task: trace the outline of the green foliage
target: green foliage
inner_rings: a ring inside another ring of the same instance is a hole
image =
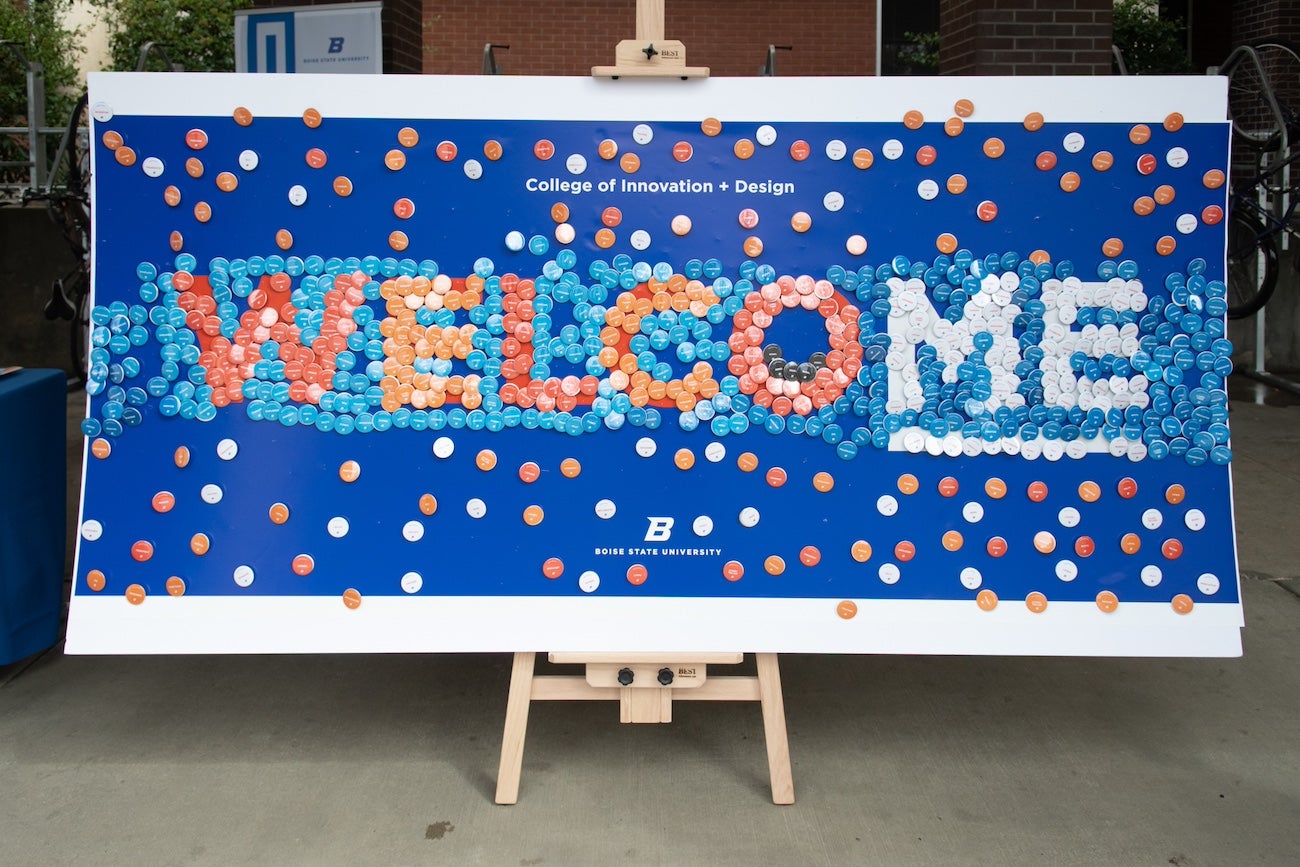
[[[80,32],[64,28],[63,19],[71,0],[46,0],[38,2],[12,4],[6,0],[0,0],[0,39],[18,43],[27,59],[43,63],[46,93],[46,124],[57,126],[64,123],[78,96],[76,56],[83,51],[79,44]],[[9,48],[0,48],[0,126],[26,124],[26,75]]]
[[[1174,74],[1191,72],[1191,63],[1182,32],[1184,25],[1182,19],[1161,18],[1145,0],[1117,0],[1113,12],[1113,41],[1122,51],[1129,74]]]
[[[252,6],[251,0],[91,0],[103,9],[111,32],[110,43],[112,69],[130,71],[136,68],[141,45],[151,41],[162,46],[171,62],[183,65],[186,71],[233,71],[235,66],[234,43],[234,11]],[[152,70],[164,69],[160,56],[152,54],[146,68]]]
[[[78,97],[76,57],[83,50],[79,44],[80,32],[66,28],[62,22],[71,0],[45,0],[41,2],[15,3],[10,0],[0,0],[0,39],[18,43],[27,60],[40,62],[44,68],[45,92],[45,122],[47,126],[64,126]],[[26,126],[28,113],[25,69],[19,64],[10,48],[0,46],[0,126]],[[27,161],[26,137],[0,137],[0,161]],[[26,181],[25,172],[14,169],[2,169],[0,182]],[[57,136],[50,144],[51,154],[57,146]]]
[[[899,54],[906,53],[907,58],[915,66],[918,73],[938,73],[940,61],[940,35],[938,31],[917,33],[908,31],[904,33],[904,37],[914,43]]]

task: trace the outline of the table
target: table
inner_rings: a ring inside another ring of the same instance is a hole
[[[0,458],[4,463],[0,493],[0,665],[8,664],[48,648],[58,641],[61,617],[66,518],[66,375],[60,370],[31,369],[0,376]]]

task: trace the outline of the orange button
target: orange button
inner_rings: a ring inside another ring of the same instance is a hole
[[[1081,557],[1086,558],[1092,555],[1095,550],[1095,543],[1091,537],[1085,535],[1077,538],[1075,542],[1074,547],[1076,554]]]
[[[1098,593],[1096,597],[1096,605],[1103,613],[1111,613],[1118,609],[1119,602],[1118,597],[1111,591],[1106,590]]]
[[[646,567],[640,564],[634,564],[627,569],[626,578],[629,583],[635,586],[640,586],[647,580],[648,574]]]
[[[1079,484],[1078,491],[1079,497],[1086,502],[1096,502],[1100,497],[1100,487],[1096,482],[1090,481],[1085,481]]]
[[[195,533],[190,540],[190,549],[195,555],[202,556],[206,554],[210,548],[210,541],[208,536],[203,533]]]
[[[1055,550],[1056,544],[1056,540],[1052,533],[1044,530],[1037,532],[1034,536],[1033,542],[1035,549],[1044,554],[1048,554]]]
[[[958,246],[957,238],[952,233],[942,233],[936,239],[936,247],[941,253],[950,254],[954,252]]]
[[[1138,487],[1137,483],[1132,477],[1123,477],[1117,484],[1117,491],[1120,497],[1126,499],[1130,499],[1137,495]]]
[[[855,167],[861,170],[869,169],[874,162],[874,155],[869,149],[863,148],[859,148],[852,154],[852,161]]]
[[[771,467],[766,474],[766,481],[771,487],[778,488],[784,485],[787,480],[787,473],[783,468],[777,467]]]
[[[1007,542],[1003,537],[995,536],[989,539],[986,545],[986,551],[992,557],[999,558],[1005,555],[1007,551]]]
[[[1048,489],[1046,483],[1039,481],[1035,481],[1030,484],[1027,489],[1027,495],[1030,500],[1034,502],[1041,502],[1045,500],[1048,494]]]
[[[570,479],[576,478],[581,472],[581,465],[578,460],[571,458],[566,458],[561,462],[560,467],[561,474]]]
[[[311,148],[306,153],[304,158],[307,165],[315,170],[324,167],[327,163],[328,159],[326,154],[321,148]]]
[[[339,477],[345,482],[350,483],[354,482],[359,478],[361,470],[359,463],[353,460],[349,460],[342,463],[339,468]]]
[[[118,163],[124,166],[129,167],[135,164],[136,160],[136,154],[134,150],[127,146],[121,144],[114,152],[115,158]]]
[[[438,505],[436,497],[430,493],[425,493],[419,498],[418,507],[422,514],[428,516],[432,516],[437,511]]]
[[[682,470],[689,470],[695,465],[695,454],[689,449],[685,448],[681,448],[674,454],[674,462],[677,467]]]
[[[315,128],[319,127],[322,121],[322,115],[316,108],[308,108],[303,112],[302,119],[304,124],[310,128]]]
[[[561,577],[564,571],[564,566],[562,561],[558,558],[552,557],[543,562],[542,570],[543,574],[549,579],[553,580]]]
[[[160,491],[153,496],[152,501],[152,506],[155,511],[161,513],[169,512],[175,505],[175,497],[171,492],[165,491]]]
[[[995,137],[991,137],[983,143],[983,151],[987,157],[996,159],[1001,157],[1005,152],[1005,143],[999,138]]]
[[[1035,160],[1035,164],[1038,169],[1042,171],[1050,170],[1056,166],[1057,162],[1057,157],[1053,152],[1045,151],[1039,154]]]
[[[1149,141],[1151,134],[1150,128],[1144,124],[1137,124],[1130,129],[1129,134],[1130,141],[1134,144],[1141,145]]]
[[[1226,180],[1226,175],[1222,170],[1216,169],[1210,169],[1203,176],[1203,184],[1206,188],[1215,189],[1222,187]]]
[[[1185,488],[1180,484],[1173,484],[1166,489],[1165,498],[1168,503],[1175,505],[1182,503],[1185,497]]]
[[[1026,596],[1026,607],[1033,613],[1037,614],[1045,611],[1048,604],[1047,599],[1042,592],[1034,591]]]
[[[1122,240],[1115,237],[1111,237],[1104,241],[1101,248],[1103,255],[1109,258],[1113,258],[1122,254],[1124,247]]]
[[[1164,120],[1163,125],[1166,130],[1170,132],[1176,132],[1181,129],[1184,124],[1184,116],[1178,112],[1171,112]]]
[[[764,562],[764,567],[767,572],[772,575],[781,575],[785,570],[785,561],[780,556],[772,555],[766,558]]]
[[[340,176],[335,178],[332,184],[332,188],[336,194],[342,197],[350,196],[353,190],[353,185],[350,179],[345,176]]]
[[[750,452],[742,452],[737,459],[737,465],[740,470],[744,472],[751,472],[758,468],[759,462],[757,456]]]
[[[911,541],[903,540],[897,543],[894,550],[895,558],[902,562],[909,562],[915,555],[915,546]]]
[[[727,562],[723,567],[723,574],[725,579],[731,582],[739,581],[744,576],[744,567],[740,562],[733,560]]]
[[[484,157],[491,161],[497,161],[503,156],[503,146],[499,141],[493,140],[487,140],[483,146]]]
[[[899,476],[897,483],[898,490],[904,494],[910,495],[915,493],[919,487],[919,483],[916,477],[908,472]]]
[[[802,140],[797,140],[791,144],[789,151],[792,158],[796,161],[804,161],[810,156],[811,148],[807,142]]]
[[[529,526],[537,526],[544,520],[544,510],[539,505],[530,505],[524,509],[522,518],[525,524]]]
[[[951,552],[957,551],[961,549],[964,543],[961,533],[955,530],[949,530],[942,535],[942,544],[945,549]]]
[[[968,180],[963,174],[955,173],[948,178],[946,182],[946,188],[951,194],[958,195],[964,192],[968,186]]]
[[[711,117],[707,117],[701,123],[701,130],[705,135],[711,137],[716,136],[721,133],[722,125],[718,118]]]
[[[139,540],[134,543],[131,549],[131,554],[132,558],[139,562],[143,562],[147,561],[153,556],[154,548],[152,544],[145,540]]]
[[[1129,533],[1123,536],[1120,541],[1120,548],[1124,553],[1130,555],[1135,554],[1141,549],[1141,541],[1137,534]]]
[[[938,490],[941,495],[949,498],[955,496],[959,489],[959,483],[954,477],[948,476],[940,480],[938,484]]]
[[[988,611],[992,611],[997,607],[998,601],[997,595],[991,590],[987,589],[983,589],[976,595],[976,603],[981,610]]]
[[[856,603],[850,600],[845,600],[838,603],[836,610],[837,615],[842,619],[849,620],[856,616],[858,609]]]
[[[391,149],[386,154],[384,158],[384,163],[387,168],[392,171],[397,171],[402,169],[406,164],[406,155],[401,149]]]
[[[1025,116],[1023,123],[1025,129],[1032,132],[1037,131],[1044,125],[1044,117],[1040,112],[1034,111]]]
[[[476,466],[481,470],[486,472],[494,469],[497,463],[497,456],[491,449],[483,449],[476,455],[475,462]]]
[[[86,583],[88,588],[95,592],[99,592],[103,590],[106,584],[106,578],[103,572],[97,569],[90,569],[86,576]]]
[[[519,468],[518,474],[520,479],[526,484],[530,484],[536,481],[540,476],[540,469],[539,465],[531,461],[526,461]]]
[[[803,547],[800,551],[799,558],[801,563],[806,566],[811,567],[817,565],[821,559],[821,552],[817,547],[811,545]]]
[[[343,604],[350,610],[355,610],[359,608],[362,602],[361,594],[356,589],[348,588],[342,595]]]
[[[851,556],[856,562],[863,563],[869,561],[872,555],[872,547],[866,540],[857,540],[852,545],[850,549]]]
[[[1099,151],[1093,157],[1091,163],[1094,170],[1101,172],[1107,171],[1114,166],[1114,157],[1109,151]]]
[[[986,481],[985,488],[986,494],[993,499],[1002,499],[1007,494],[1007,487],[1005,482],[1001,478],[993,477]]]
[[[179,597],[184,595],[186,588],[184,580],[177,576],[170,576],[165,583],[165,587],[168,594],[174,597]]]
[[[632,174],[636,173],[640,167],[640,160],[637,154],[629,152],[624,154],[620,159],[620,166],[625,173]]]
[[[145,600],[146,596],[146,592],[143,586],[137,583],[133,583],[125,589],[125,597],[130,604],[135,605],[141,605]]]
[[[300,577],[304,577],[310,574],[314,569],[314,559],[311,555],[305,554],[298,554],[293,559],[291,565],[292,571]]]
[[[251,111],[245,107],[240,106],[234,109],[233,114],[233,119],[238,125],[246,127],[252,124],[253,118]]]
[[[818,491],[824,493],[831,491],[834,487],[834,479],[828,472],[819,472],[814,475],[812,482],[814,488]]]
[[[1161,550],[1163,555],[1166,559],[1173,560],[1178,559],[1183,554],[1183,545],[1178,539],[1168,539],[1163,544]]]
[[[924,117],[920,111],[914,109],[906,112],[903,117],[903,123],[906,128],[913,130],[919,129],[924,124]]]
[[[1194,604],[1190,596],[1186,594],[1177,594],[1171,601],[1171,605],[1174,611],[1179,614],[1188,614],[1193,610]]]
[[[954,116],[948,119],[945,123],[944,129],[946,134],[951,137],[955,137],[961,134],[964,128],[964,121],[959,117]]]
[[[974,109],[974,104],[970,99],[964,98],[960,98],[954,104],[954,113],[959,117],[965,118],[972,116]]]
[[[1060,188],[1065,192],[1070,193],[1076,191],[1080,185],[1080,176],[1075,172],[1071,171],[1063,174],[1060,179],[1059,184]]]

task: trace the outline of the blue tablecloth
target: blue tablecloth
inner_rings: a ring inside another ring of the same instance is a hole
[[[66,375],[60,370],[24,370],[0,377],[0,497],[0,665],[11,663],[50,647],[58,640],[61,616],[66,522]]]

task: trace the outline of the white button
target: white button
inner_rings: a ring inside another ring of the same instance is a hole
[[[239,154],[238,163],[241,168],[246,171],[251,171],[256,169],[259,163],[259,158],[257,153],[252,150],[246,149]]]
[[[1074,460],[1082,459],[1087,453],[1087,447],[1083,440],[1072,440],[1066,444],[1065,449],[1066,456]]]
[[[223,490],[219,485],[210,483],[203,486],[200,492],[201,499],[208,504],[218,504],[223,498]]]
[[[582,154],[571,154],[566,161],[566,168],[571,174],[578,175],[582,174],[587,169],[587,160]]]
[[[102,536],[103,530],[102,524],[98,520],[90,519],[83,522],[81,526],[81,534],[84,539],[91,542],[97,541]]]
[[[238,445],[236,441],[232,439],[227,438],[221,440],[217,445],[216,450],[218,457],[225,461],[232,460],[238,454]]]
[[[455,447],[453,440],[450,437],[442,436],[436,439],[433,445],[433,452],[436,457],[443,459],[450,457],[454,451]]]
[[[1150,508],[1143,512],[1141,519],[1143,526],[1150,530],[1158,529],[1163,524],[1163,518],[1162,514],[1158,509]]]
[[[877,508],[880,514],[887,517],[892,516],[898,512],[898,502],[894,496],[886,494],[878,498],[877,503]]]
[[[1072,528],[1078,525],[1080,520],[1080,513],[1075,507],[1063,507],[1058,514],[1058,521],[1063,527]]]
[[[933,179],[925,179],[918,184],[917,191],[919,197],[927,201],[935,199],[937,197],[939,190],[938,184]]]
[[[400,586],[403,591],[409,594],[417,593],[422,587],[423,583],[422,576],[417,572],[411,571],[404,574],[400,580]]]
[[[1035,439],[1023,442],[1021,448],[1021,455],[1028,460],[1036,460],[1041,454],[1042,449],[1040,440]]]
[[[741,525],[747,528],[752,528],[760,521],[760,515],[757,509],[753,507],[744,507],[739,514],[739,521]]]
[[[879,567],[878,574],[881,581],[886,584],[891,585],[897,583],[900,577],[900,571],[898,566],[893,563],[884,563]]]
[[[350,525],[348,520],[341,516],[335,516],[328,520],[326,529],[329,535],[334,538],[341,538],[347,535],[350,529]]]
[[[255,576],[254,571],[250,566],[244,565],[240,565],[233,571],[233,579],[236,584],[241,587],[248,587],[253,583]]]
[[[482,517],[486,514],[487,508],[485,502],[479,498],[471,498],[466,505],[466,510],[470,517],[477,519]]]
[[[1200,510],[1195,508],[1190,510],[1185,514],[1184,521],[1187,528],[1193,531],[1199,531],[1204,528],[1206,521],[1204,513]]]
[[[292,205],[296,207],[301,206],[307,201],[307,192],[304,186],[300,185],[293,185],[288,192],[288,199]]]
[[[642,123],[635,126],[632,133],[633,140],[638,144],[645,145],[651,142],[654,136],[652,128],[647,124]]]
[[[405,523],[402,530],[403,538],[410,542],[416,542],[423,538],[425,531],[424,525],[420,521],[412,520]]]
[[[525,238],[521,231],[510,231],[505,238],[506,248],[513,252],[519,252],[525,247]]]
[[[469,159],[464,163],[463,168],[464,174],[471,180],[477,180],[481,178],[483,174],[483,167],[480,161],[476,159]]]
[[[1174,147],[1167,152],[1166,157],[1167,164],[1174,168],[1182,168],[1188,161],[1188,152],[1182,147]]]
[[[1048,440],[1043,443],[1042,454],[1049,461],[1058,461],[1064,454],[1064,447],[1060,440]]]
[[[1162,571],[1158,566],[1151,564],[1142,568],[1140,575],[1142,582],[1149,587],[1154,587],[1160,584],[1162,577]]]
[[[894,139],[890,139],[883,143],[881,152],[887,159],[894,160],[898,159],[903,153],[904,149],[901,141]]]
[[[565,245],[572,243],[576,236],[576,231],[572,225],[566,222],[557,225],[554,234],[556,239],[560,244]]]
[[[692,528],[696,535],[702,537],[708,536],[713,531],[714,523],[711,517],[702,515],[697,517],[693,523]]]
[[[644,230],[636,230],[631,235],[629,240],[633,248],[637,250],[644,250],[648,248],[651,242],[651,238],[648,232]]]
[[[1196,217],[1190,213],[1184,213],[1178,217],[1175,224],[1178,231],[1183,234],[1189,234],[1197,228],[1198,222]]]
[[[841,140],[837,139],[833,139],[826,144],[825,151],[828,158],[834,161],[838,161],[843,159],[847,152],[846,144]]]
[[[160,177],[164,170],[164,165],[161,159],[154,157],[148,157],[142,161],[142,170],[148,177],[155,178]]]
[[[112,119],[113,112],[110,106],[106,102],[98,101],[93,104],[91,109],[92,117],[98,122],[104,123]]]
[[[963,506],[962,513],[965,520],[970,523],[978,523],[984,515],[984,507],[978,502],[972,501],[967,503]]]
[[[1077,132],[1070,132],[1063,139],[1062,145],[1065,150],[1070,153],[1077,153],[1083,149],[1085,142],[1084,136]]]
[[[925,436],[919,430],[910,430],[902,437],[902,442],[905,450],[912,454],[918,454],[925,449]]]
[[[1078,576],[1078,569],[1076,564],[1069,560],[1061,560],[1056,564],[1055,573],[1060,580],[1067,582],[1073,581]]]
[[[654,455],[657,450],[657,444],[655,440],[649,437],[642,437],[637,442],[635,448],[637,454],[644,458],[648,458]]]
[[[982,583],[982,576],[979,570],[973,567],[964,567],[960,573],[960,580],[963,586],[969,590],[974,590],[979,588]]]
[[[706,446],[704,453],[707,460],[714,463],[722,461],[726,455],[726,450],[724,445],[719,442],[713,442]]]
[[[1220,582],[1218,577],[1210,573],[1204,573],[1198,577],[1196,584],[1198,590],[1205,595],[1213,595],[1220,589]]]
[[[842,209],[844,204],[844,198],[842,194],[836,191],[831,191],[824,195],[823,202],[824,207],[827,211],[836,212]]]
[[[599,518],[607,520],[615,515],[616,511],[616,504],[611,500],[606,498],[598,501],[594,506],[595,513]]]
[[[755,136],[757,143],[765,147],[774,144],[777,139],[777,132],[773,126],[764,124],[756,130]]]
[[[581,574],[578,581],[579,588],[585,593],[591,593],[598,589],[600,582],[599,576],[595,571],[588,570]]]

